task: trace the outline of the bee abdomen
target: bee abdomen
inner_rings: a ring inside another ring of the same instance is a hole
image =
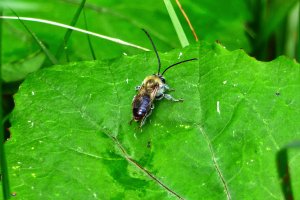
[[[141,100],[139,105],[138,106],[133,108],[133,111],[134,119],[138,121],[142,119],[147,113],[151,107],[150,103],[151,99],[150,101],[150,96],[146,95],[144,96],[143,96]]]

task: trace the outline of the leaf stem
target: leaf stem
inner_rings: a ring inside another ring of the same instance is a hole
[[[56,57],[59,59],[62,54],[63,50],[67,48],[64,47],[66,47],[71,35],[73,30],[71,29],[67,29],[66,34],[65,32],[64,38],[58,49],[57,54],[56,52]],[[72,20],[70,24],[70,26],[75,26],[83,9],[85,5],[86,0],[82,0]]]
[[[96,57],[96,56],[92,43],[89,35],[87,35],[87,38],[89,46],[93,59],[94,60],[98,59]],[[83,10],[83,14],[84,18],[85,29],[88,30],[88,26],[86,17],[85,10]]]
[[[187,22],[194,36],[196,42],[197,40],[198,42],[198,38],[196,33],[187,15],[181,5],[179,1],[180,0],[176,0],[176,2],[179,8]]]
[[[58,64],[58,62],[54,55],[50,52],[40,39],[38,38],[34,32],[30,30],[26,24],[22,21],[15,11],[11,9],[11,10],[16,16],[19,20],[22,25],[23,25],[26,30],[32,37],[39,46],[53,65],[56,64]]]

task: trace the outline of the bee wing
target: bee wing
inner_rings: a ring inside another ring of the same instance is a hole
[[[159,89],[159,85],[157,85],[159,84],[155,85],[155,87],[153,87],[151,92],[150,93],[151,104],[153,102]]]
[[[143,94],[140,94],[140,93],[136,95],[133,100],[132,105],[133,108],[139,108],[139,107],[141,104],[143,100]]]
[[[150,97],[150,101],[148,101],[148,103],[147,107],[149,107],[150,108],[152,103],[154,100],[156,95],[159,88],[159,85],[157,85],[154,87],[148,88],[148,89],[143,85],[142,85],[138,92],[138,93],[134,98],[132,103],[132,107],[135,108],[139,108],[147,95],[149,99]]]

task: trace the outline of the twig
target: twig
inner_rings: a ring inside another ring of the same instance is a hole
[[[183,9],[179,1],[180,0],[176,0],[176,2],[183,15],[187,22],[193,34],[196,41],[198,41],[198,38],[196,33],[187,15]]]

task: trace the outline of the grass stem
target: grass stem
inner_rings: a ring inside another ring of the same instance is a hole
[[[164,0],[164,2],[170,17],[176,32],[179,40],[181,44],[182,47],[188,46],[189,44],[188,40],[186,36],[179,20],[171,3],[170,0]]]

